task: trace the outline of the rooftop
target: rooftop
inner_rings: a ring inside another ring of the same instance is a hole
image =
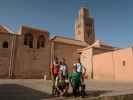
[[[81,46],[85,47],[89,45],[85,42],[77,40],[71,38],[58,36],[54,36],[51,40],[55,42],[68,44]]]
[[[6,33],[10,33],[14,34],[14,33],[11,29],[6,26],[2,25],[0,25],[0,32]]]

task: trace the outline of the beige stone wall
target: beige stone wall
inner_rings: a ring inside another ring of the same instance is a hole
[[[132,78],[133,74],[133,48],[126,48],[124,49],[118,50],[113,53],[114,57],[114,58],[115,63],[114,61],[115,68],[115,79],[118,80],[133,80],[133,76]]]
[[[68,63],[69,70],[72,70],[72,67],[75,62],[76,64],[78,57],[79,59],[79,54],[76,53],[77,49],[84,48],[82,46],[78,46],[69,44],[61,43],[54,42],[54,55],[60,59],[65,58],[66,60],[67,65]]]
[[[87,70],[86,76],[88,76],[88,79],[93,79],[95,76],[95,67],[94,69],[92,68],[96,66],[93,66],[96,64],[94,63],[93,65],[93,59],[94,55],[101,54],[112,51],[112,50],[105,49],[99,48],[90,48],[88,49],[83,50],[80,57],[81,59],[81,61],[83,65]],[[95,59],[98,60],[96,62],[99,60]]]
[[[7,78],[8,78],[9,74],[9,68],[11,64],[10,65],[11,55],[11,50],[12,46],[11,48],[12,44],[12,38],[11,40],[12,36],[13,35],[6,33],[0,33],[0,78],[4,78],[2,77]],[[8,48],[3,48],[2,46],[4,41],[7,41],[8,43]]]
[[[132,75],[133,66],[132,68],[133,62],[133,48],[124,48],[126,49],[122,49],[110,52],[100,54],[96,55],[94,55],[93,60],[93,67],[94,75],[94,79],[99,80],[127,80],[125,81],[129,80],[133,80]]]
[[[94,79],[99,80],[114,80],[114,66],[115,68],[114,63],[113,52],[109,52],[107,53],[103,53],[98,55],[94,55],[93,58],[93,69]]]
[[[92,60],[93,54],[93,50],[91,47],[90,49],[84,50],[81,54],[80,59],[81,57],[81,62],[86,69],[86,76],[89,78],[87,79],[92,79],[93,77],[93,64]]]
[[[47,76],[51,73],[49,71],[50,57],[50,45],[48,33],[42,32],[41,32],[34,30],[23,29],[22,31],[22,35],[18,36],[16,42],[17,40],[16,44],[17,48],[16,49],[15,60],[14,73],[14,77],[17,78],[43,78],[43,77],[46,72]],[[24,44],[24,34],[30,31],[32,34],[34,39],[33,40],[33,48],[26,47]],[[37,45],[37,40],[40,35],[44,35],[45,39],[45,47],[43,48],[39,48],[38,50]]]

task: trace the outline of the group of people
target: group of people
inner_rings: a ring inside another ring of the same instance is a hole
[[[60,60],[56,57],[54,60],[52,68],[53,84],[53,88],[55,89],[53,89],[56,95],[63,95],[68,93],[69,86],[69,82],[70,83],[73,89],[73,93],[76,94],[78,93],[75,93],[79,91],[79,87],[84,83],[84,77],[86,70],[85,72],[85,68],[81,63],[79,58],[77,62],[78,63],[73,64],[73,71],[71,72],[68,71],[68,65],[66,63],[65,59],[63,58],[59,61]]]

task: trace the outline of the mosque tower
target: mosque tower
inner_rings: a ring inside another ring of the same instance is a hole
[[[95,35],[94,26],[94,22],[93,17],[91,17],[87,8],[83,7],[82,6],[79,12],[79,15],[76,20],[75,25],[75,39],[78,40],[86,42],[90,45],[92,45],[95,41]]]

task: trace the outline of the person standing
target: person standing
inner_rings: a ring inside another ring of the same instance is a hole
[[[73,88],[73,92],[74,96],[80,95],[79,94],[79,88],[81,84],[81,76],[79,72],[77,72],[77,68],[74,63],[73,67],[73,71],[70,73],[69,74],[69,78],[72,88]]]
[[[68,77],[68,67],[66,63],[64,57],[60,63],[60,71],[61,71],[64,78],[65,79],[69,78]]]
[[[52,68],[52,73],[54,81],[58,75],[59,71],[59,66],[60,68],[59,63],[57,56],[54,60]]]
[[[83,65],[82,66],[80,59],[77,60],[79,61],[75,64],[73,65],[75,66],[77,70],[76,71],[80,74],[81,78],[81,83],[85,82],[84,81],[84,79],[83,75],[85,72],[84,73],[85,69]]]

